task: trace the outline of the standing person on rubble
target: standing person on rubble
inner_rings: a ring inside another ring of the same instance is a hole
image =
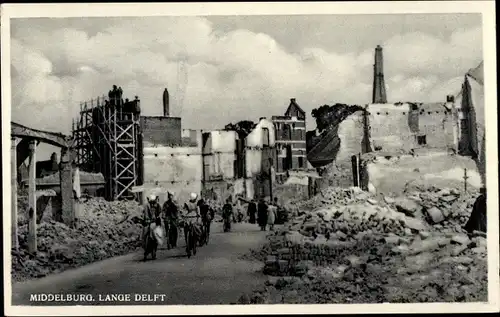
[[[486,188],[480,188],[480,194],[477,198],[473,206],[472,212],[470,217],[464,229],[471,234],[475,230],[487,233],[487,224],[486,201]]]
[[[179,211],[177,206],[174,201],[174,192],[168,192],[168,200],[164,204],[162,209],[163,213],[164,223],[167,234],[167,248],[169,249],[177,247],[178,229],[178,223]]]
[[[266,228],[268,219],[268,207],[264,199],[260,199],[257,209],[258,209],[257,214],[258,217],[257,222],[261,229],[261,231],[266,231]]]
[[[257,206],[255,202],[255,199],[252,199],[249,203],[248,205],[247,214],[249,218],[249,223],[254,224],[256,223],[256,220]]]

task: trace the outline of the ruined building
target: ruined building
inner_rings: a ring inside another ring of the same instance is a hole
[[[382,47],[377,47],[375,51],[373,99],[371,104],[360,106],[353,106],[338,104],[331,106],[326,105],[313,110],[312,114],[317,124],[317,129],[307,132],[307,153],[309,162],[321,171],[322,175],[329,174],[330,185],[339,186],[361,185],[360,162],[368,157],[363,154],[370,153],[371,157],[398,158],[435,155],[444,156],[441,160],[446,161],[446,156],[452,154],[460,154],[484,163],[479,157],[484,157],[484,106],[482,82],[482,65],[468,72],[465,78],[461,93],[455,98],[451,96],[443,96],[443,100],[431,103],[409,102],[387,103],[384,80],[382,54]],[[365,169],[365,186],[368,178],[371,182],[378,177],[375,173],[369,172]],[[412,163],[415,171],[425,171],[428,166],[418,166],[419,160]],[[443,168],[449,168],[458,161],[450,157],[450,164],[442,164]],[[411,177],[425,177],[417,173]],[[392,163],[395,169],[399,163]],[[377,169],[382,170],[381,164]]]
[[[287,171],[294,169],[307,168],[306,139],[306,116],[305,112],[297,103],[295,98],[292,98],[288,107],[283,116],[273,116],[272,121],[274,124],[276,132],[276,149],[277,153],[276,172],[277,182],[282,183],[286,176]]]

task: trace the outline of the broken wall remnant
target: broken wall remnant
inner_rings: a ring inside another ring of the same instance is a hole
[[[253,130],[247,135],[245,145],[245,163],[246,167],[245,184],[247,199],[271,197],[273,184],[276,180],[275,169],[276,156],[275,133],[275,128],[273,122],[265,118],[261,118]]]
[[[311,115],[315,118],[317,128],[313,131],[308,131],[306,135],[307,145],[307,157],[312,166],[317,168],[325,166],[335,161],[340,150],[341,150],[342,142],[339,136],[339,125],[349,117],[357,113],[357,120],[359,120],[359,112],[364,112],[364,108],[360,106],[351,106],[338,103],[332,106],[325,105],[313,110]],[[352,124],[351,127],[354,130],[345,133],[345,137],[360,135],[361,139],[365,138],[364,127],[365,123],[361,120],[360,124]],[[365,146],[360,143],[359,148],[360,150]]]
[[[191,192],[200,194],[202,190],[203,164],[202,151],[202,135],[201,131],[193,130],[181,130],[181,119],[173,117],[141,117],[141,126],[143,141],[142,151],[143,155],[143,184],[145,189],[142,195],[143,199],[149,195],[153,188],[161,188],[164,194],[159,196],[162,203],[166,198],[167,191],[174,192],[175,198],[181,201],[187,200]]]
[[[221,202],[225,201],[228,197],[232,197],[244,194],[244,182],[245,172],[243,168],[244,164],[244,150],[241,145],[242,143],[238,135],[246,135],[243,131],[225,130],[215,130],[217,131],[203,132],[203,197]]]
[[[458,150],[461,155],[469,156],[473,158],[476,162],[483,178],[483,184],[486,184],[486,152],[485,137],[486,133],[485,126],[484,78],[483,61],[476,68],[469,70],[465,76],[461,91],[456,98],[455,105],[458,112],[458,133],[459,143]]]
[[[150,116],[140,116],[140,126],[141,124],[143,142],[145,146],[156,145],[163,145],[178,146],[182,145],[182,137],[181,118],[176,117]]]
[[[445,102],[440,103],[430,103],[424,104],[420,103],[382,104],[372,104],[367,107],[368,114],[370,139],[373,149],[377,151],[383,151],[408,153],[412,150],[421,147],[440,149],[444,151],[452,150],[454,148],[453,129],[453,122],[452,109],[448,109]]]

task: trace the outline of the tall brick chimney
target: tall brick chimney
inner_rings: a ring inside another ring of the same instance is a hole
[[[376,46],[375,54],[373,88],[372,103],[380,103],[384,104],[387,103],[386,90],[384,78],[383,65],[383,58],[382,47],[379,45]]]
[[[163,113],[164,117],[169,117],[170,113],[169,104],[169,94],[167,89],[166,87],[163,93]]]

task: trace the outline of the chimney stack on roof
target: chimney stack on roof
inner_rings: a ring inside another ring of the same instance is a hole
[[[386,91],[384,78],[383,63],[383,56],[382,47],[379,45],[376,46],[375,54],[373,88],[372,103],[380,103],[384,104],[387,103]]]
[[[167,89],[166,87],[163,93],[163,113],[164,117],[168,117],[170,116],[169,101],[169,94]]]

